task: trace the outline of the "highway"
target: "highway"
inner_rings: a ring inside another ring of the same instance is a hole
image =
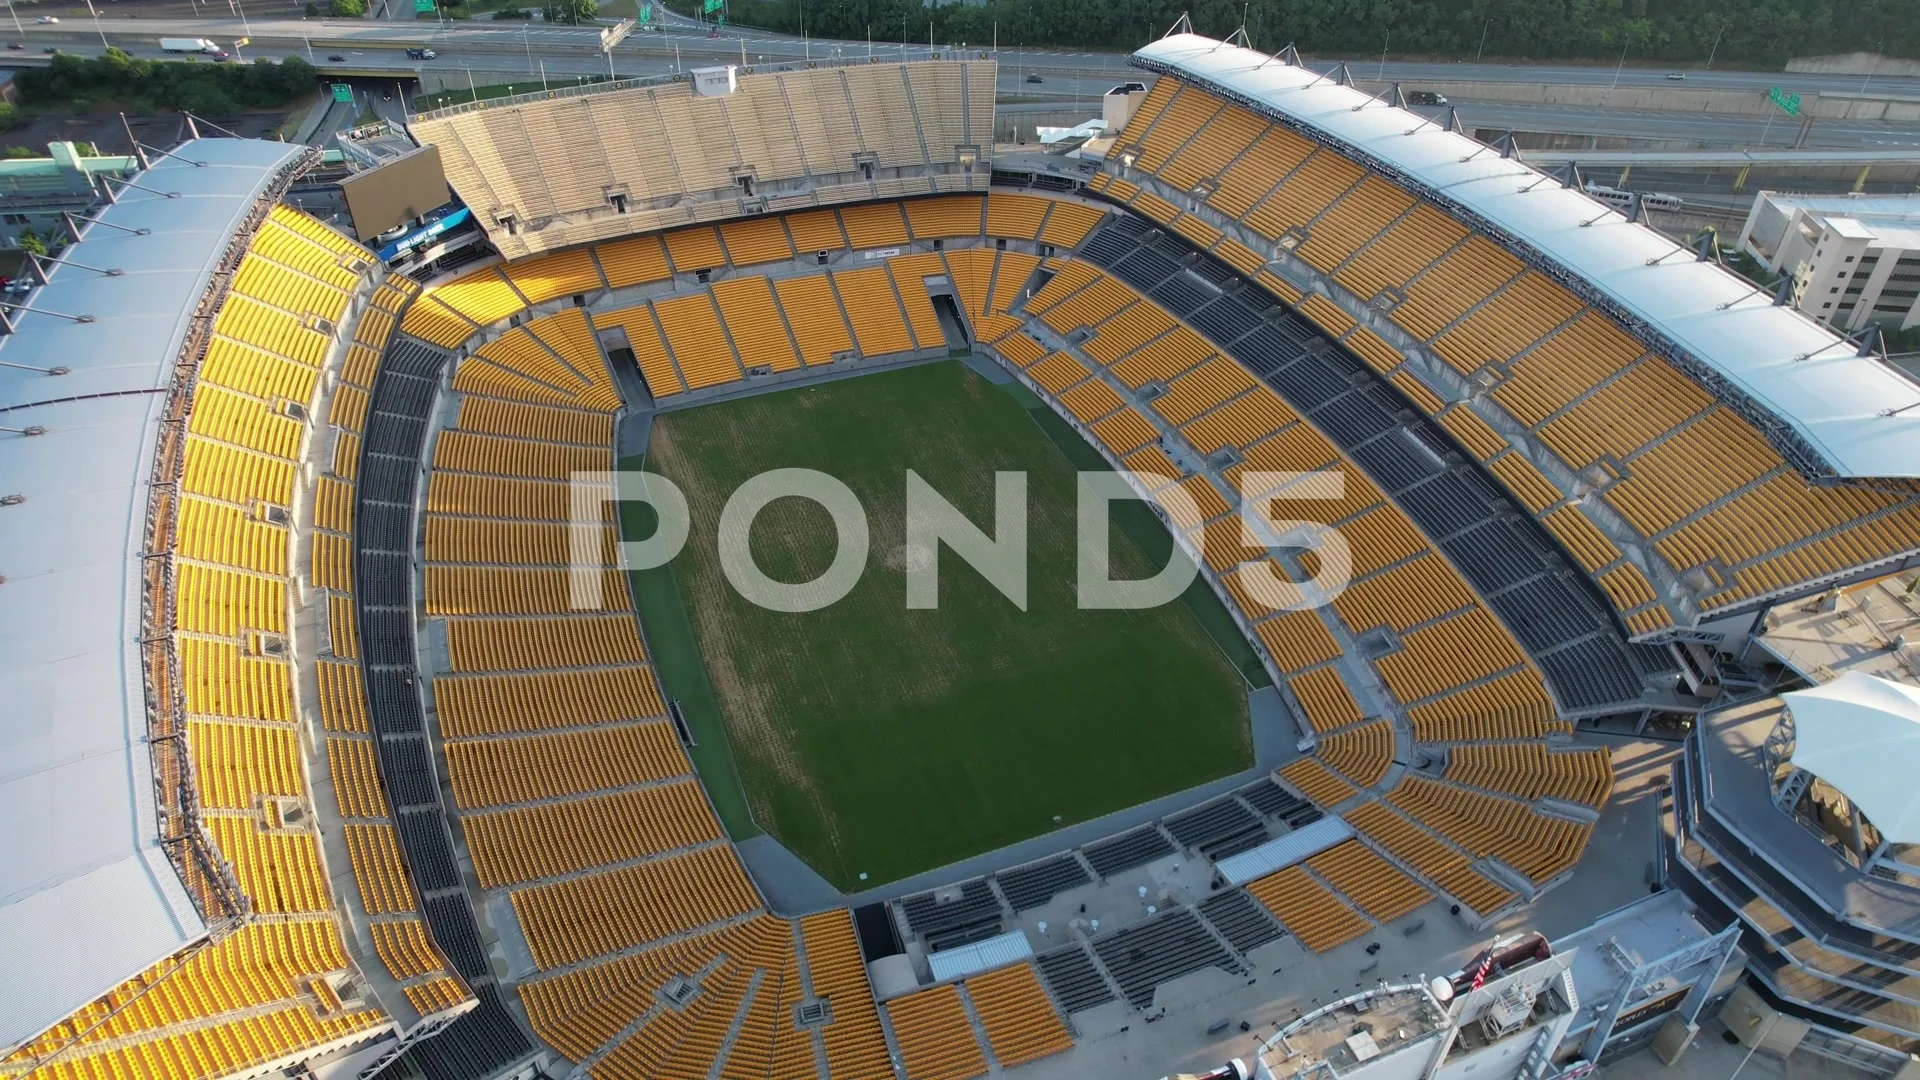
[[[419,77],[427,108],[435,90],[526,80],[527,89],[568,84],[588,75],[609,75],[609,58],[598,49],[599,28],[517,23],[342,20],[141,19],[77,17],[52,27],[26,22],[15,36],[26,46],[20,55],[33,58],[48,43],[85,55],[98,52],[102,36],[137,56],[160,57],[159,36],[207,37],[227,46],[237,36],[252,38],[239,54],[248,59],[300,56],[345,78]],[[1790,147],[1800,135],[1797,119],[1666,112],[1642,112],[1457,100],[1463,123],[1472,127],[1659,139],[1685,144]],[[659,31],[633,33],[613,51],[611,71],[621,77],[653,76],[714,63],[768,64],[820,59],[925,55],[925,43],[804,41],[745,30],[714,38],[676,15]],[[1100,95],[1121,80],[1146,77],[1117,54],[1002,48],[998,96],[1003,103],[1092,115]],[[1411,90],[1426,82],[1532,82],[1670,87],[1667,68],[1407,62],[1355,61],[1349,65],[1357,79],[1394,78]],[[1776,85],[1800,93],[1920,96],[1920,79],[1688,70],[1685,88],[1756,91]],[[1920,148],[1920,125],[1826,120],[1815,122],[1805,144],[1808,148]],[[424,47],[439,53],[434,61],[409,61],[403,50]],[[1029,73],[1043,77],[1039,85],[1025,81]],[[1308,57],[1309,67],[1329,67]]]
[[[139,19],[75,17],[54,28],[26,22],[16,35],[29,44],[98,42],[95,23],[111,43],[140,44],[165,36],[203,36],[224,42],[247,35],[266,53],[299,53],[308,39],[371,53],[426,46],[443,53],[442,63],[459,54],[532,49],[535,57],[597,52],[598,27],[570,27],[484,22],[445,23],[344,20]],[[1603,66],[1402,62],[1354,61],[1349,65],[1356,77],[1396,79],[1414,88],[1423,80],[1523,82],[1666,87],[1671,69]],[[615,50],[618,63],[670,55],[677,44],[684,59],[738,59],[744,42],[749,58],[778,62],[838,54],[850,57],[867,54],[867,42],[801,40],[732,29],[718,40],[677,20],[664,32],[636,33]],[[1687,88],[1757,90],[1778,86],[1795,92],[1856,93],[1867,91],[1920,98],[1920,78],[1868,77],[1688,69]],[[1102,73],[1094,82],[1108,81],[1130,70],[1121,54],[1022,49],[1005,44],[997,54],[1005,65],[1061,75]],[[875,56],[897,57],[903,52],[925,52],[927,43],[873,42]],[[1326,71],[1332,63],[1307,57],[1309,67]],[[990,48],[987,43],[968,43],[971,49]]]

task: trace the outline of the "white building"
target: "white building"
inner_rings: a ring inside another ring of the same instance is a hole
[[[1908,329],[1920,322],[1920,194],[1812,196],[1760,192],[1737,239],[1739,249],[1762,261],[1773,271],[1794,277],[1793,302],[1802,312],[1847,332],[1875,322],[1888,329]]]

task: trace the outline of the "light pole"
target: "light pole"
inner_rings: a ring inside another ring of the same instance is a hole
[[[1482,58],[1487,37],[1490,26],[1490,18],[1483,22],[1483,33],[1476,52],[1476,62],[1478,63]]]
[[[1882,41],[1876,41],[1875,56],[1867,75],[1863,80],[1860,92],[1864,94],[1871,79],[1877,71],[1877,66],[1880,56],[1879,51],[1882,45]]]
[[[1710,70],[1714,58],[1717,53],[1717,46],[1723,35],[1727,25],[1723,23],[1716,35],[1706,65],[1707,69]]]
[[[529,36],[530,28],[530,22],[523,22],[523,46],[525,49],[529,65],[529,72],[531,73],[534,63],[530,48],[530,40]]]
[[[1628,50],[1628,45],[1623,44],[1622,52],[1619,60],[1616,66],[1616,72],[1613,80],[1609,90],[1616,89],[1624,66],[1624,59]]]
[[[94,0],[86,0],[86,12],[94,18],[94,33],[100,36],[100,48],[108,48],[108,33],[100,28],[100,10],[94,7]],[[20,15],[13,15],[13,19],[18,20]]]
[[[1383,50],[1380,65],[1377,74],[1377,79],[1384,79],[1384,66],[1388,52],[1388,46],[1390,43],[1390,28],[1383,38]]]

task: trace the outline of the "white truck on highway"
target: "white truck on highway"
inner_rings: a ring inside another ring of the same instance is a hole
[[[159,40],[160,48],[169,53],[195,53],[209,55],[225,55],[213,40],[202,38],[180,38],[164,37]]]

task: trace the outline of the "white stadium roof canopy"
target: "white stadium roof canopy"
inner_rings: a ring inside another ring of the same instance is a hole
[[[40,311],[92,317],[88,322],[29,312],[17,315],[17,332],[0,341],[0,427],[45,429],[33,436],[0,431],[0,496],[21,495],[24,501],[0,508],[0,849],[0,1048],[33,1037],[114,986],[205,935],[207,929],[159,842],[141,662],[142,562],[152,461],[176,360],[220,260],[277,178],[309,149],[296,144],[215,138],[190,142],[142,173],[62,257],[80,265],[58,265],[25,303]]]
[[[1416,114],[1262,53],[1194,34],[1172,34],[1133,53],[1138,66],[1175,75],[1250,105],[1311,138],[1333,146],[1479,225],[1542,268],[1556,268],[1673,347],[1674,360],[1719,379],[1782,422],[1842,477],[1920,477],[1920,407],[1894,416],[1885,413],[1920,404],[1920,387],[1889,366],[1857,355],[1855,346],[1716,264],[1699,262],[1690,250],[1548,176]]]
[[[1817,776],[1842,792],[1871,820],[1889,842],[1920,843],[1920,788],[1913,780],[1920,767],[1920,688],[1858,672],[1848,672],[1827,683],[1781,695],[1793,715],[1795,743],[1792,764]]]

